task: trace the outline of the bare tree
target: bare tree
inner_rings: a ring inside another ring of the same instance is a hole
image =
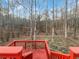
[[[46,34],[48,34],[48,21],[47,23],[48,17],[48,0],[46,0],[46,6],[45,4],[46,8],[45,12],[46,20]]]
[[[1,11],[1,6],[2,0],[0,0],[0,13]]]
[[[33,39],[33,21],[32,23],[33,18],[32,20],[33,16],[32,18],[33,12],[33,0],[32,0],[30,4],[31,4],[30,15],[31,13],[30,24],[30,34],[32,41]]]
[[[54,0],[53,1],[53,9],[52,13],[53,11],[52,15],[53,13],[52,19],[53,23],[52,21],[52,39],[53,41],[54,33],[54,13],[55,15],[54,11],[55,13],[54,8]]]
[[[35,5],[34,13],[35,11],[35,16],[34,19],[35,17],[34,24],[34,37],[33,37],[35,41],[36,37],[36,0],[34,0],[35,4],[34,7]]]
[[[64,8],[61,8],[60,13],[61,11],[61,19],[63,23],[64,21]],[[62,25],[62,31],[64,28],[64,22]]]
[[[78,0],[75,0],[75,14],[74,25],[74,38],[76,38],[76,33],[77,29],[76,25],[77,27],[77,12],[78,4]]]
[[[65,26],[65,38],[67,38],[67,10],[68,0],[65,0],[65,18],[64,22]]]

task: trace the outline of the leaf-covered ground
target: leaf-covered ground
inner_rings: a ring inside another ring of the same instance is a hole
[[[43,35],[43,36],[38,36],[36,37],[37,40],[48,40],[48,43],[51,50],[54,50],[54,51],[59,51],[64,53],[69,53],[69,47],[72,47],[72,46],[79,46],[79,39],[77,38],[76,39],[73,39],[72,37],[70,37],[66,39],[64,38],[64,36],[54,36],[53,40],[50,35]],[[20,37],[20,38],[15,38],[16,40],[31,40],[31,38],[30,37]],[[5,45],[8,44],[9,42],[1,43],[1,45]],[[14,39],[13,40],[14,40]],[[10,41],[11,42],[11,41]]]

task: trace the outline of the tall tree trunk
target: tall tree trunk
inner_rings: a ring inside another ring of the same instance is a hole
[[[46,36],[48,33],[48,0],[46,0]]]
[[[65,38],[67,38],[67,1],[69,0],[65,0],[65,18],[64,22],[65,26]]]
[[[55,28],[54,30],[54,0],[53,1],[53,13],[52,22],[53,20],[52,25],[52,42],[53,40]]]
[[[35,17],[34,24],[34,35],[33,39],[36,40],[36,0],[35,1],[35,8],[34,13],[35,11],[35,16],[34,19]]]
[[[10,19],[9,15],[9,11],[10,5],[9,7],[10,3],[9,0],[8,1],[8,21]],[[8,31],[9,35],[9,39],[8,37],[6,41],[9,41],[10,37],[10,35],[9,31]],[[8,30],[10,29],[8,25],[7,28],[8,26],[7,30]]]
[[[33,0],[31,0],[30,3],[31,7],[30,5],[30,15],[31,13],[30,22],[30,36],[33,41],[33,21],[32,23],[33,18],[32,20],[33,16],[32,18],[33,12]]]
[[[78,3],[78,0],[75,0],[75,8],[76,6],[75,10],[75,14],[74,25],[74,38],[76,38],[76,36],[77,26],[76,28],[77,24],[76,22],[77,20],[77,9],[78,5],[77,7]]]

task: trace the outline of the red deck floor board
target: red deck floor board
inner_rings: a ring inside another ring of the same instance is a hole
[[[25,53],[29,51],[32,51],[33,53],[33,59],[47,59],[46,50],[44,49],[33,49],[35,50],[31,49],[33,50],[28,49],[23,52],[24,53]]]
[[[47,59],[46,51],[44,49],[40,49],[33,52],[33,59]]]

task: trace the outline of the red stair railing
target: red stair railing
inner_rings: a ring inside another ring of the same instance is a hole
[[[51,59],[70,59],[70,55],[68,54],[64,54],[59,52],[51,51]]]

